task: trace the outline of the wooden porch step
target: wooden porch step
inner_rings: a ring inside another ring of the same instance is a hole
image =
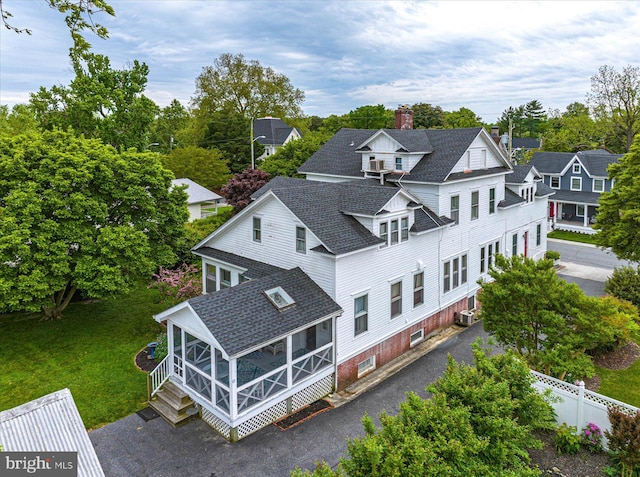
[[[194,407],[194,403],[188,395],[174,384],[170,382],[166,382],[163,386],[149,402],[149,406],[155,410],[168,422],[174,427],[186,422],[191,417],[192,413],[187,412]]]

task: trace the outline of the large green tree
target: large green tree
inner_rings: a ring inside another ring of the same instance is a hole
[[[457,128],[479,127],[484,125],[482,118],[469,109],[464,107],[452,112],[444,112],[445,122],[445,127],[450,129]]]
[[[640,262],[640,133],[635,139],[629,153],[625,154],[617,164],[612,164],[609,168],[609,177],[614,180],[614,188],[600,195],[598,212],[594,226],[598,231],[596,239],[600,245],[610,247],[618,258],[630,260],[634,262]]]
[[[562,379],[568,374],[580,378],[593,376],[595,370],[592,360],[587,351],[614,346],[624,332],[620,327],[627,328],[635,317],[630,315],[626,307],[614,301],[585,296],[577,285],[568,283],[557,276],[551,260],[534,260],[521,256],[507,258],[499,254],[489,272],[492,282],[481,281],[482,288],[477,298],[482,305],[480,313],[484,327],[499,343],[521,355],[531,367],[547,374],[552,374]]]
[[[369,105],[361,106],[351,111],[346,115],[347,123],[347,127],[359,129],[369,129],[394,128],[394,112],[386,108],[381,104],[376,105]]]
[[[215,111],[224,110],[230,110],[239,113],[248,118],[256,118],[269,115],[282,118],[302,116],[301,104],[304,100],[304,92],[294,87],[287,76],[277,72],[270,67],[263,67],[258,60],[248,60],[241,54],[224,53],[214,60],[213,66],[205,66],[196,80],[196,91],[192,101],[194,106],[199,110],[199,114],[206,116]]]
[[[640,132],[640,68],[629,65],[619,72],[612,66],[604,65],[599,68],[598,73],[591,77],[591,90],[587,96],[589,103],[592,107],[596,117],[604,119],[610,124],[614,134],[623,142],[624,152],[629,151],[636,135]]]
[[[22,104],[15,104],[10,111],[7,105],[0,105],[0,134],[3,134],[11,136],[37,130],[38,128],[38,123],[32,110],[28,105]]]
[[[558,111],[552,112],[550,119],[549,117],[547,128],[543,136],[542,149],[546,151],[563,152],[577,152],[583,150],[596,149],[601,143],[604,133],[597,122],[593,120],[586,105],[578,102],[575,102],[568,105],[565,111],[561,113]]]
[[[171,153],[166,155],[161,155],[161,159],[164,166],[173,172],[176,178],[188,178],[208,189],[213,190],[218,190],[226,184],[231,176],[227,163],[220,151],[216,149],[206,149],[193,146],[174,148]]]
[[[149,132],[157,110],[155,103],[143,94],[147,81],[149,70],[148,66],[135,60],[129,69],[117,70],[112,68],[108,57],[91,53],[71,54],[75,76],[69,86],[57,85],[49,89],[41,87],[37,93],[32,93],[30,103],[42,127],[46,129],[60,128],[65,130],[71,128],[77,133],[89,138],[99,138],[105,143],[124,150],[132,147],[142,152],[149,146]]]
[[[158,152],[169,153],[178,145],[182,145],[182,139],[183,131],[187,128],[190,116],[189,112],[186,109],[178,100],[174,99],[169,105],[159,111],[151,127],[149,138],[149,144],[157,144]]]
[[[410,109],[414,111],[414,119],[413,123],[414,129],[445,128],[445,113],[440,106],[434,106],[428,103],[414,103]]]
[[[0,264],[0,311],[41,311],[46,319],[59,317],[77,290],[87,297],[112,296],[127,290],[135,279],[154,270],[159,265],[172,265],[175,260],[174,250],[184,234],[184,224],[188,217],[185,191],[171,188],[172,173],[162,167],[158,155],[154,153],[119,152],[95,140],[79,138],[69,132],[55,130],[3,138],[0,142]]]

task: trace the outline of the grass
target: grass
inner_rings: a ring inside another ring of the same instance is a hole
[[[625,370],[619,370],[615,371],[600,367],[596,367],[596,373],[601,379],[600,387],[598,393],[603,394],[607,396],[634,406],[640,407],[640,358],[631,366]]]
[[[71,303],[60,320],[44,322],[38,318],[22,315],[0,315],[1,336],[0,343],[0,410],[5,410],[66,387],[70,389],[86,427],[90,429],[112,422],[144,407],[147,399],[146,374],[137,369],[134,363],[135,354],[155,338],[162,328],[151,316],[167,308],[166,304],[158,303],[157,290],[148,290],[142,282],[127,296],[90,303]]]
[[[548,238],[560,239],[563,240],[576,242],[592,244],[597,245],[595,239],[595,235],[583,234],[575,232],[565,231],[559,230],[555,230],[547,234]]]

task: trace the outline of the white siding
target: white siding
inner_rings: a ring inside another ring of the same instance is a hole
[[[468,149],[463,155],[452,170],[453,173],[463,172],[465,169],[476,170],[488,168],[500,167],[505,165],[504,160],[496,153],[494,148],[488,143],[485,135],[479,134]]]

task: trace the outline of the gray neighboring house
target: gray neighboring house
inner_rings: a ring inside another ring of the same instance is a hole
[[[548,152],[535,152],[530,162],[543,177],[544,183],[556,192],[550,200],[548,217],[552,228],[591,234],[595,233],[591,225],[595,220],[600,194],[611,190],[613,182],[608,176],[607,170],[610,165],[618,162],[622,155],[611,153],[605,150],[591,150],[574,153]]]
[[[207,189],[188,178],[181,178],[172,180],[173,186],[187,186],[186,191],[188,195],[188,199],[189,221],[204,218],[217,213],[217,207],[223,199],[221,196]]]
[[[282,119],[269,117],[254,119],[253,124],[253,133],[258,142],[264,146],[265,150],[263,154],[255,159],[261,160],[275,153],[280,148],[292,140],[300,139],[302,136],[297,129],[287,125]]]
[[[65,388],[11,409],[0,412],[0,444],[4,452],[77,452],[78,462],[77,475],[81,477],[104,477],[104,473],[69,389]]]

